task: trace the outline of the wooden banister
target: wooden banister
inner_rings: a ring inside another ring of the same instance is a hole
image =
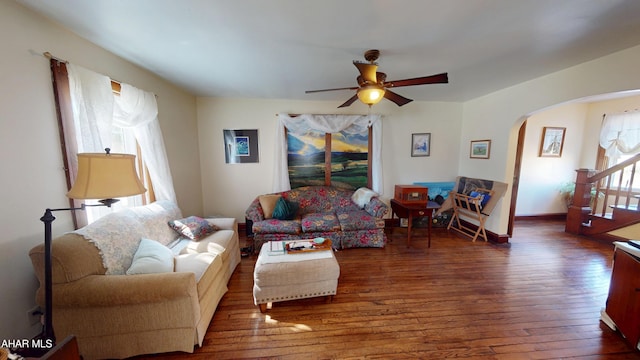
[[[584,225],[588,223],[590,216],[597,213],[597,209],[601,207],[600,216],[604,217],[609,206],[614,207],[621,206],[620,201],[624,198],[624,208],[630,207],[630,200],[640,193],[633,190],[634,177],[635,177],[637,164],[640,160],[640,153],[630,158],[614,166],[599,172],[588,169],[580,169],[576,170],[576,179],[573,200],[568,209],[565,231],[574,234],[581,234]],[[600,206],[600,199],[602,199],[602,203]],[[595,193],[593,190],[595,185]]]

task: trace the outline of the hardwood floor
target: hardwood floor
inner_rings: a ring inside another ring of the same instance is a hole
[[[231,279],[228,292],[222,300],[205,337],[204,345],[192,354],[176,353],[137,357],[136,359],[237,359],[264,358],[291,359],[384,359],[393,358],[440,359],[449,358],[472,359],[640,359],[640,353],[625,343],[621,336],[599,321],[600,311],[606,301],[611,272],[612,246],[564,233],[564,222],[527,220],[516,222],[515,233],[509,244],[499,245],[470,240],[442,229],[434,229],[431,248],[426,248],[426,229],[417,229],[412,239],[412,247],[407,249],[405,229],[396,229],[385,249],[347,249],[336,253],[341,269],[338,292],[331,304],[325,304],[323,297],[277,303],[263,315],[252,302],[252,274],[255,257],[244,258]]]

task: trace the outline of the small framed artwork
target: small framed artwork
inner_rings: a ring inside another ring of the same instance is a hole
[[[431,133],[413,133],[412,136],[411,157],[430,156],[430,151]]]
[[[485,159],[489,159],[490,155],[490,150],[491,140],[472,140],[470,143],[470,158]]]
[[[258,149],[258,129],[253,130],[223,130],[225,150],[225,162],[233,164],[238,163],[255,163],[259,162]]]
[[[561,157],[564,143],[566,128],[562,127],[543,127],[542,137],[541,139],[539,155],[541,157]]]

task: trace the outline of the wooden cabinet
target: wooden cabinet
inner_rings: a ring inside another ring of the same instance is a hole
[[[640,259],[625,250],[621,245],[631,246],[623,243],[624,244],[616,244],[612,274],[608,298],[606,304],[606,313],[626,340],[632,347],[636,348],[640,339]]]

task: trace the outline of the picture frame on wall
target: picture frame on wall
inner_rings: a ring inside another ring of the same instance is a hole
[[[411,150],[411,156],[414,157],[430,156],[431,133],[412,133]]]
[[[470,143],[470,158],[483,159],[489,159],[490,155],[490,150],[491,140],[472,140]]]
[[[230,130],[224,129],[223,133],[225,149],[225,161],[227,164],[248,163],[259,163],[258,138],[258,129],[236,130]]]
[[[539,157],[561,157],[563,148],[566,131],[566,127],[543,127],[542,135],[540,144]]]

